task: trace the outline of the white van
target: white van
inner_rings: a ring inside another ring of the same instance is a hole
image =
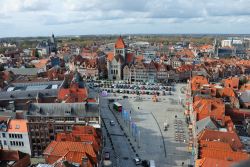
[[[149,162],[149,166],[152,167],[157,167],[155,165],[155,161],[154,160],[150,160]]]

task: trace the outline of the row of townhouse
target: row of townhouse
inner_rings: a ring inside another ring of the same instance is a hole
[[[175,70],[171,69],[170,68],[168,65],[155,63],[152,61],[147,63],[143,62],[139,62],[134,65],[128,66],[130,65],[126,65],[123,70],[124,78],[122,79],[131,82],[152,82],[161,81],[176,80],[178,77],[178,75]]]
[[[240,108],[240,96],[238,96],[238,89],[249,89],[245,84],[240,87],[239,78],[230,78],[223,80],[223,82],[219,84],[211,84],[205,76],[193,76],[187,85],[187,107],[185,113],[189,122],[190,136],[189,146],[193,153],[194,157],[194,165],[198,167],[206,167],[219,165],[220,166],[229,166],[244,160],[248,160],[250,156],[249,144],[245,142],[250,140],[248,132],[246,129],[247,127],[245,122],[250,116],[249,112],[244,109]]]

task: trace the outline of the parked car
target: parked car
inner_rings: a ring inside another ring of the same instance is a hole
[[[143,160],[141,164],[143,167],[149,167],[149,161],[147,160]]]
[[[133,160],[135,164],[136,165],[140,165],[141,163],[141,159],[137,157],[136,156]]]
[[[115,126],[115,123],[112,119],[110,122],[110,126]]]
[[[104,160],[110,160],[110,154],[107,150],[104,154]]]

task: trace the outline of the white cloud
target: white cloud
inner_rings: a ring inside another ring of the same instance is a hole
[[[37,34],[42,33],[47,34],[51,29],[55,29],[54,32],[75,33],[93,33],[101,31],[104,33],[114,30],[116,24],[120,24],[120,31],[131,33],[140,31],[140,27],[148,26],[149,33],[158,33],[161,26],[163,27],[161,32],[167,32],[178,24],[183,24],[183,33],[197,29],[192,26],[197,26],[199,24],[205,28],[202,32],[207,32],[214,31],[213,25],[216,24],[221,27],[221,32],[223,32],[224,28],[227,24],[231,24],[231,31],[235,33],[241,33],[242,29],[247,32],[243,32],[248,34],[249,30],[240,26],[249,26],[250,14],[250,0],[185,0],[0,0],[2,7],[0,11],[0,27],[6,27],[12,25],[15,27],[25,28],[29,27],[36,27],[36,29],[31,29]],[[4,31],[5,34],[14,36],[19,34],[19,32],[25,33],[25,30],[13,32],[10,28],[9,31]],[[79,29],[74,32],[65,32],[64,29],[71,30],[74,26]],[[137,29],[133,25],[133,29],[129,29],[132,24],[137,25]],[[101,29],[104,24],[105,28]],[[80,30],[84,28],[84,32]],[[86,27],[90,28],[89,31]]]

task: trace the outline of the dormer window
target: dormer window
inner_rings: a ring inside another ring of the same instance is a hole
[[[16,125],[15,129],[20,129],[20,125]]]

